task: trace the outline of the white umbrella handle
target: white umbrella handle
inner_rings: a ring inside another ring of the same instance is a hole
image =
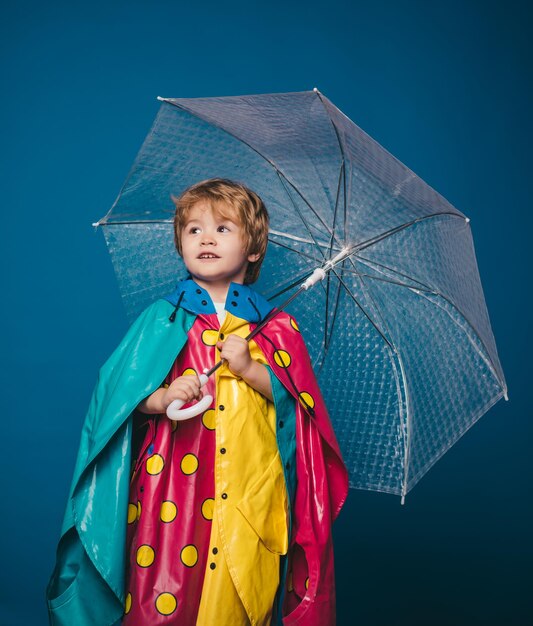
[[[211,404],[214,398],[210,395],[204,395],[202,399],[197,403],[185,409],[181,409],[185,401],[177,399],[170,403],[166,411],[167,416],[172,420],[177,421],[181,421],[189,419],[205,411]],[[202,373],[199,377],[201,388],[205,385],[209,377]]]

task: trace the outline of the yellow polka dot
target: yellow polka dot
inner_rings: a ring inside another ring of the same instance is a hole
[[[169,386],[169,384],[168,383],[164,383],[163,386],[163,388],[167,389]]]
[[[293,318],[290,318],[290,323],[293,328],[297,331],[299,332],[299,328],[296,322]]]
[[[184,547],[181,551],[180,556],[182,563],[188,567],[193,567],[197,563],[198,557],[198,553],[197,548],[191,544]]]
[[[124,613],[127,614],[130,612],[132,603],[132,598],[131,593],[128,592],[125,599],[125,606]]]
[[[207,520],[212,520],[213,518],[214,506],[214,499],[210,498],[208,498],[203,501],[201,510],[203,517]]]
[[[288,575],[288,582],[287,580],[288,590],[290,592],[292,592],[294,588],[293,587],[293,575],[291,570]]]
[[[219,331],[211,329],[206,329],[208,330],[204,330],[201,336],[203,343],[209,346],[213,346],[217,343],[219,336]]]
[[[307,577],[305,581],[305,586],[306,590],[308,589],[309,585],[309,577]]]
[[[147,567],[151,566],[154,561],[155,557],[155,553],[152,547],[146,544],[140,546],[137,550],[136,559],[137,564],[141,567]]]
[[[194,376],[198,374],[197,373],[195,369],[191,368],[188,368],[184,370],[182,374],[183,376],[192,375]]]
[[[175,420],[170,420],[170,417],[169,420],[171,424],[171,431],[174,432],[176,431],[179,422]]]
[[[160,517],[163,522],[167,523],[172,522],[176,518],[177,514],[177,507],[174,502],[170,501],[164,501],[161,506]]]
[[[139,520],[141,516],[141,503],[139,500],[137,503],[137,520]]]
[[[135,504],[129,503],[128,506],[127,523],[130,524],[134,522],[137,518],[137,507]]]
[[[276,350],[273,355],[275,363],[280,367],[285,368],[290,366],[291,362],[291,358],[288,352],[281,350]]]
[[[194,454],[190,453],[185,455],[182,459],[181,464],[181,469],[184,474],[188,475],[192,474],[197,471],[198,467],[198,459]]]
[[[304,408],[314,408],[315,404],[315,402],[313,398],[309,393],[304,391],[304,392],[299,393],[299,398],[300,402]]]
[[[167,592],[165,592],[158,595],[155,602],[156,609],[160,614],[165,615],[170,615],[176,610],[177,606],[177,601],[174,595]]]
[[[158,454],[154,454],[147,459],[146,464],[146,471],[151,475],[156,475],[160,473],[163,469],[164,465],[164,460],[162,456]]]
[[[205,427],[210,430],[214,430],[216,426],[216,415],[214,409],[208,409],[203,413],[202,417],[202,421]]]

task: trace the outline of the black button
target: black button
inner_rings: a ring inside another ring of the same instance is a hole
[[[236,290],[234,290],[233,293],[234,296],[239,296],[239,292]]]
[[[228,496],[227,493],[222,493],[221,495],[222,499],[227,499]]]
[[[207,301],[206,300],[202,300],[201,304],[205,306],[207,305]]]
[[[226,453],[226,449],[225,448],[221,448],[220,451],[221,454],[225,454]]]
[[[210,567],[213,571],[216,567],[216,564],[212,562],[211,564],[210,562]]]
[[[283,428],[284,426],[284,421],[282,420],[281,419],[278,423],[279,428]]]
[[[285,466],[288,471],[290,468],[290,462],[287,462]]]
[[[202,292],[202,290],[198,288],[197,290],[196,288],[196,293],[200,295]]]
[[[222,333],[220,333],[220,337],[219,335],[220,340],[224,340],[224,334]]]
[[[218,548],[214,547],[212,550],[213,554],[215,554],[215,556],[218,552]]]
[[[237,303],[234,301],[233,302],[232,300],[231,305],[235,307],[237,306]]]
[[[225,410],[225,409],[224,405],[219,405],[219,410],[221,411]]]

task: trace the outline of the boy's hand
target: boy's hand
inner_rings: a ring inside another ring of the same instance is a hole
[[[229,368],[234,375],[243,377],[253,363],[250,353],[248,342],[243,338],[237,335],[229,334],[224,342],[220,341],[216,344],[217,349],[220,350],[220,356],[227,361]]]
[[[177,377],[166,390],[161,400],[165,412],[172,401],[178,399],[182,400],[186,403],[190,402],[195,399],[199,400],[203,395],[200,388],[200,382],[198,376],[188,375]]]

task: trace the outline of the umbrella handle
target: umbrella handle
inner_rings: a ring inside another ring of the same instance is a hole
[[[214,398],[210,395],[204,395],[200,401],[193,405],[185,409],[181,409],[185,401],[177,399],[170,403],[166,410],[166,413],[169,418],[174,421],[181,421],[189,419],[205,411],[211,404]],[[199,377],[201,388],[207,383],[208,378],[205,374],[201,374]]]

